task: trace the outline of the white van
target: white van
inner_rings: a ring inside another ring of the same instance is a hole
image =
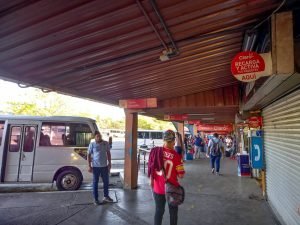
[[[163,146],[163,132],[165,131],[157,130],[138,130],[138,144],[137,142],[138,147],[149,148],[155,147],[158,146]]]
[[[93,176],[88,172],[87,161],[87,149],[93,134],[98,129],[94,120],[88,118],[76,117],[64,117],[60,116],[54,117],[11,116],[0,116],[0,183],[15,182],[32,182],[47,183],[56,181],[57,188],[60,190],[75,190],[79,188],[84,178],[86,180],[91,181]]]

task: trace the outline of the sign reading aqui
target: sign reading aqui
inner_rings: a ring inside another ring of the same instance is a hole
[[[235,78],[243,82],[249,82],[257,80],[259,77],[271,75],[271,56],[269,53],[265,54],[259,54],[255,52],[249,51],[245,51],[247,52],[241,52],[237,54],[234,58],[231,63],[231,71]]]

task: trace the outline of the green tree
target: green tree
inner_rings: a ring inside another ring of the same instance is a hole
[[[42,116],[65,115],[70,115],[70,112],[68,112],[67,102],[63,98],[63,96],[56,93],[44,93],[37,89],[32,92],[28,93],[23,96],[20,96],[20,101],[10,101],[6,103],[7,107],[6,111],[11,114],[18,115],[32,115]]]
[[[37,89],[32,89],[32,90],[21,94],[17,96],[19,100],[6,102],[6,107],[5,112],[10,114],[17,115],[49,116],[61,115],[62,116],[80,116],[85,117],[94,118],[97,122],[98,127],[102,129],[120,129],[125,130],[125,119],[114,120],[109,117],[101,117],[98,115],[93,114],[93,112],[87,111],[82,106],[78,107],[78,101],[76,101],[71,97],[52,92],[48,93],[44,93]],[[154,118],[140,115],[138,117],[138,129],[155,130],[159,130],[174,129],[172,123],[158,120]]]
[[[28,103],[12,102],[8,102],[8,110],[7,110],[9,114],[20,115],[40,115],[40,110],[38,106],[34,103]]]
[[[154,130],[161,130],[174,129],[174,127],[172,123],[170,122],[163,121],[155,119],[155,118],[139,115],[138,120],[138,127],[139,129]]]

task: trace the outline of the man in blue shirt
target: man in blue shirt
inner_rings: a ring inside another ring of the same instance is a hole
[[[196,137],[195,135],[194,148],[194,159],[198,159],[201,158],[201,152],[203,148],[203,141],[201,137],[200,138],[200,133],[198,133]]]
[[[99,176],[101,175],[102,180],[103,182],[104,196],[103,201],[104,203],[109,202],[113,202],[113,201],[109,196],[109,192],[108,188],[109,182],[109,172],[111,168],[111,161],[110,146],[108,142],[103,140],[101,135],[100,132],[96,131],[95,134],[95,141],[90,143],[88,150],[88,155],[87,159],[88,159],[89,172],[93,172],[93,189],[94,203],[95,205],[99,205],[98,192],[98,188]]]

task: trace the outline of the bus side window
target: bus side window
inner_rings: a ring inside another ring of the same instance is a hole
[[[88,124],[82,123],[75,123],[77,122],[72,123],[68,122],[64,123],[60,122],[61,123],[53,122],[47,122],[42,124],[42,129],[40,139],[40,146],[68,146],[87,147],[90,142],[92,138],[92,131]]]
[[[21,134],[21,127],[19,127],[15,126],[17,127],[12,127],[11,132],[9,147],[9,152],[19,152],[20,148]]]
[[[42,146],[51,146],[51,142],[50,138],[51,132],[51,126],[48,124],[44,124],[43,122],[42,127],[40,134],[40,141],[39,145]]]
[[[73,143],[72,144],[78,147],[86,147],[89,145],[90,141],[92,138],[92,131],[88,124],[76,123],[72,124],[70,124],[70,135],[73,139]]]
[[[138,138],[143,138],[141,132],[138,132]]]
[[[138,131],[138,138],[143,139],[149,139],[150,137],[150,132],[146,131]]]
[[[154,139],[162,139],[163,137],[163,133],[161,132],[151,132],[151,138]]]
[[[46,135],[42,132],[41,131],[40,138],[40,144],[38,145],[43,146],[51,146],[51,143],[49,135],[46,134]]]

